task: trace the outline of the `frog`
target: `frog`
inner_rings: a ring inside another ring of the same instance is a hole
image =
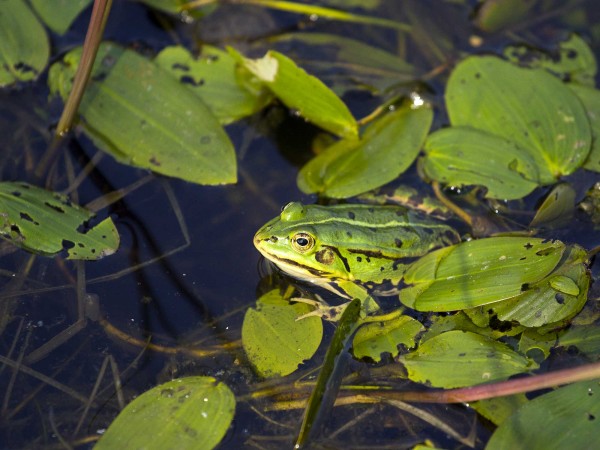
[[[254,245],[261,254],[286,274],[301,281],[326,289],[346,299],[358,298],[364,300],[371,294],[378,296],[397,295],[404,272],[411,262],[435,249],[458,243],[461,237],[451,226],[408,208],[396,205],[340,204],[326,206],[320,205],[305,205],[299,202],[291,202],[284,207],[279,215],[262,226],[254,235]]]

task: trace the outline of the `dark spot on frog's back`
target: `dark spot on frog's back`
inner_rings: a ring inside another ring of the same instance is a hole
[[[395,244],[397,248],[401,248],[403,244],[402,240],[398,238],[395,238]]]
[[[327,265],[331,265],[334,261],[335,259],[335,255],[333,251],[329,248],[325,248],[325,249],[319,251],[315,253],[315,258],[319,263]]]
[[[352,233],[350,231],[346,231],[346,233],[348,237],[348,238],[352,238]]]
[[[348,217],[352,220],[356,219],[355,218],[355,213],[351,211],[348,212]]]

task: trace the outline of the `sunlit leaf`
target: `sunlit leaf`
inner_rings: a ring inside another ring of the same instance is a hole
[[[1,182],[0,187],[0,235],[18,246],[35,253],[50,256],[66,251],[67,259],[95,260],[114,253],[119,245],[119,235],[111,218],[107,218],[95,225],[90,224],[95,214],[73,203],[65,196],[24,183],[12,182]]]
[[[331,146],[304,166],[298,174],[298,186],[305,193],[316,192],[332,198],[347,198],[371,190],[395,179],[410,166],[418,154],[431,125],[433,114],[429,106],[414,108],[407,102],[395,111],[388,113],[367,127],[360,141],[341,140]]]
[[[495,450],[520,448],[533,450],[538,449],[551,450],[574,449],[588,449],[592,443],[600,442],[600,427],[597,422],[600,418],[600,402],[597,398],[600,394],[600,386],[598,380],[575,383],[538,397],[524,405],[497,428],[486,446],[486,450]]]
[[[93,0],[29,0],[38,15],[46,24],[50,29],[59,34],[64,34],[68,29],[79,14],[91,4]]]
[[[282,298],[278,290],[273,290],[264,295],[258,300],[256,309],[250,308],[246,311],[242,328],[242,343],[248,359],[258,373],[263,377],[284,376],[294,372],[303,361],[311,358],[316,351],[322,339],[323,329],[321,318],[315,317],[308,317],[298,321],[297,318],[311,311],[311,307],[303,303],[297,303],[291,304]]]
[[[576,34],[572,34],[566,41],[560,43],[558,51],[554,54],[549,54],[530,46],[524,46],[516,45],[507,47],[504,53],[506,57],[525,66],[535,68],[543,68],[565,80],[575,83],[593,88],[595,85],[595,78],[597,71],[597,63],[593,51],[585,41]]]
[[[149,60],[130,50],[126,50],[113,44],[103,44],[100,49],[91,81],[88,86],[80,107],[83,129],[99,147],[108,152],[122,163],[149,169],[158,173],[202,184],[221,184],[235,182],[237,178],[235,154],[233,146],[220,124],[198,96],[191,95],[188,89]],[[49,84],[53,92],[58,92],[65,98],[70,90],[70,81],[79,61],[81,49],[77,48],[65,56],[64,62],[55,64],[50,71]]]
[[[575,346],[578,350],[586,355],[593,360],[597,360],[600,359],[600,327],[595,324],[593,324],[586,326],[578,326],[569,328],[558,340],[558,346],[565,347]]]
[[[9,85],[18,81],[28,81],[37,78],[47,64],[50,52],[49,41],[45,30],[24,0],[2,0],[0,10],[0,87]]]
[[[474,127],[513,141],[528,154],[537,166],[537,173],[529,174],[527,178],[542,184],[551,184],[560,177],[571,173],[583,164],[589,153],[591,142],[591,131],[583,106],[571,90],[555,77],[544,70],[521,68],[495,57],[487,56],[473,56],[462,61],[451,74],[445,94],[449,117],[452,125]],[[473,156],[465,154],[466,161]]]
[[[515,237],[492,237],[462,243],[431,252],[409,266],[404,276],[405,283],[414,285],[401,291],[400,298],[405,305],[421,311],[450,311],[471,308],[511,298],[523,293],[527,286],[541,280],[556,267],[565,249],[565,245],[557,240],[552,242],[537,238]]]
[[[416,382],[425,383],[435,387],[452,388],[474,385],[507,378],[512,375],[535,369],[536,365],[504,344],[492,339],[471,332],[455,331],[449,331],[426,341],[414,351],[399,357],[399,361],[406,367],[409,379]]]
[[[381,361],[381,354],[385,352],[390,353],[392,357],[397,356],[399,350],[398,346],[403,345],[409,348],[414,347],[416,335],[425,329],[421,323],[410,317],[402,315],[391,320],[379,322],[370,322],[360,327],[354,337],[353,342],[353,353],[356,358],[362,358],[367,357],[376,362]]]
[[[317,78],[308,74],[291,60],[282,54],[275,51],[270,51],[261,59],[251,59],[245,58],[230,49],[243,66],[264,83],[267,88],[289,108],[296,111],[308,121],[338,136],[348,138],[358,138],[358,127],[356,121],[343,101]]]
[[[528,400],[524,393],[513,395],[493,398],[476,402],[470,403],[470,407],[474,409],[478,413],[496,425],[498,425],[505,420],[524,404],[528,402]]]
[[[451,127],[434,132],[427,139],[425,146],[426,156],[424,160],[423,168],[427,176],[450,186],[481,185],[487,188],[486,197],[504,199],[519,199],[534,190],[538,183],[530,180],[537,178],[535,162],[515,142],[469,127]]]
[[[169,448],[186,449],[211,449],[218,445],[229,428],[235,412],[235,397],[227,386],[211,377],[194,376],[176,379],[154,387],[133,400],[117,417],[94,447],[98,450],[109,449],[165,449]]]
[[[259,93],[254,93],[243,87],[236,75],[235,61],[230,54],[215,47],[204,45],[202,49],[202,53],[197,59],[185,48],[181,46],[174,46],[163,49],[155,59],[156,64],[172,74],[182,83],[200,97],[222,124],[228,124],[254,113],[263,107],[268,97]]]
[[[518,346],[518,351],[539,362],[540,362],[549,357],[552,349],[556,346],[557,340],[557,333],[538,334],[537,329],[526,329],[521,335]]]

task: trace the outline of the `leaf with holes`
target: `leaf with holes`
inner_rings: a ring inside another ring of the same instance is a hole
[[[20,247],[32,252],[48,256],[52,256],[65,251],[68,259],[96,260],[115,252],[119,244],[119,235],[111,218],[107,218],[92,226],[95,214],[73,203],[65,196],[24,183],[14,182],[1,182],[0,187],[0,235]]]

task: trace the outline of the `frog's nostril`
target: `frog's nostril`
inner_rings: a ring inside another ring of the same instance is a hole
[[[278,239],[276,236],[272,236],[267,240],[272,243],[277,243]]]

